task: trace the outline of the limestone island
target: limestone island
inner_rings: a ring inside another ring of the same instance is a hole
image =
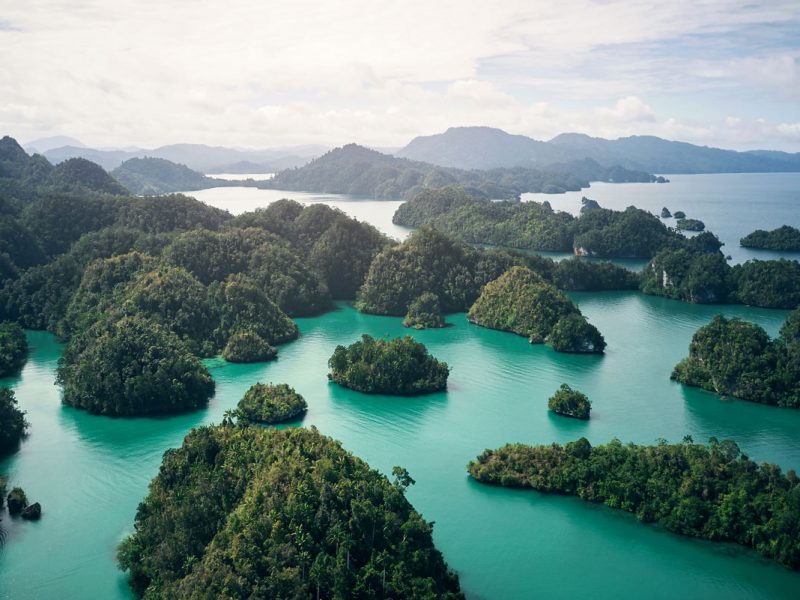
[[[237,417],[239,422],[247,424],[261,423],[266,424],[274,424],[292,420],[307,412],[307,404],[303,397],[287,384],[267,385],[259,382],[250,387],[238,404],[236,410],[232,411],[231,415]]]
[[[586,420],[590,419],[591,403],[586,395],[577,390],[573,390],[568,384],[563,383],[560,388],[548,401],[548,408],[553,412],[563,416]]]
[[[446,390],[449,371],[447,363],[439,361],[430,355],[426,347],[409,336],[390,340],[376,339],[365,333],[360,340],[347,347],[341,345],[337,346],[328,363],[331,370],[327,377],[332,381],[342,386],[366,393],[397,395],[417,395]]]
[[[481,326],[510,332],[527,337],[531,343],[548,343],[555,351],[579,353],[603,353],[606,343],[598,330],[587,322],[576,305],[564,294],[533,271],[525,267],[514,266],[497,279],[488,283],[468,313],[468,321]]]
[[[770,231],[756,230],[744,237],[740,241],[740,246],[748,248],[790,252],[800,252],[800,229],[786,225]]]

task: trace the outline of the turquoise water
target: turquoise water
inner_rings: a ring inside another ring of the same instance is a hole
[[[434,538],[471,598],[514,600],[536,597],[649,598],[800,598],[800,576],[739,547],[683,538],[637,522],[632,516],[574,499],[478,485],[467,477],[465,464],[483,450],[509,442],[544,443],[570,441],[582,435],[599,444],[614,438],[648,444],[661,437],[678,442],[688,433],[698,442],[713,436],[733,439],[753,458],[800,470],[800,412],[726,399],[670,382],[669,371],[686,353],[693,332],[719,312],[747,318],[775,335],[788,312],[736,306],[699,306],[628,292],[572,294],[584,313],[603,332],[609,345],[605,357],[557,354],[545,346],[530,346],[524,338],[469,325],[463,315],[449,315],[450,328],[412,333],[452,367],[448,392],[419,398],[367,396],[327,383],[325,363],[337,344],[349,344],[363,334],[406,335],[400,318],[361,315],[345,304],[325,316],[298,320],[302,337],[282,347],[277,362],[254,365],[231,365],[219,360],[207,361],[218,387],[209,409],[167,419],[108,419],[62,406],[54,378],[61,347],[48,333],[28,332],[33,353],[20,376],[0,380],[0,385],[13,387],[32,427],[19,453],[0,461],[0,471],[43,505],[43,520],[29,524],[2,514],[7,546],[0,552],[0,598],[130,598],[124,575],[115,568],[114,548],[131,529],[137,505],[157,472],[164,451],[179,444],[192,427],[218,421],[255,381],[288,383],[304,395],[310,407],[302,425],[314,425],[384,473],[402,464],[417,481],[408,497],[427,519],[435,521]],[[594,187],[589,194],[608,206],[625,208],[637,188],[654,207],[680,208],[710,224],[730,223],[747,230],[798,223],[800,175],[680,176],[667,186],[625,184]],[[405,230],[391,229],[392,203],[353,198],[290,194],[306,202],[325,201],[402,238]],[[593,400],[592,420],[584,422],[552,416],[546,409],[547,399],[563,381],[581,389]],[[212,204],[226,203],[238,213],[288,194],[244,188],[219,188],[194,194]],[[657,195],[705,177],[717,178],[717,200],[697,191],[693,210]],[[760,210],[753,211],[736,189],[756,189],[761,185],[778,191],[761,195]],[[722,195],[731,198],[725,215],[705,217],[700,205],[713,206]],[[547,197],[554,204],[571,201],[569,195]],[[274,194],[243,197],[239,190]]]
[[[190,427],[219,420],[255,381],[287,382],[306,397],[310,409],[302,425],[314,425],[385,473],[395,465],[406,466],[417,482],[408,496],[427,519],[435,521],[435,539],[471,597],[503,599],[589,595],[596,598],[685,597],[711,598],[798,597],[800,577],[742,548],[685,539],[639,523],[628,515],[567,498],[481,486],[468,479],[464,465],[485,448],[513,441],[533,443],[566,442],[582,435],[599,444],[614,437],[648,444],[660,437],[677,442],[687,433],[700,441],[712,436],[735,439],[747,454],[789,468],[800,468],[800,412],[721,399],[668,381],[671,367],[684,355],[693,331],[720,310],[631,293],[574,294],[581,308],[605,335],[610,347],[604,357],[557,354],[545,346],[530,346],[524,338],[468,325],[463,314],[449,316],[452,327],[413,334],[453,367],[448,392],[419,398],[369,397],[326,382],[326,361],[337,344],[351,342],[365,332],[378,336],[406,334],[399,318],[362,315],[345,304],[323,317],[299,320],[301,339],[284,346],[276,363],[234,366],[215,359],[208,362],[218,390],[207,410],[168,419],[113,419],[92,416],[60,405],[53,379],[60,348],[47,333],[31,332],[32,357],[19,378],[2,382],[14,387],[31,423],[31,434],[17,454],[0,463],[0,469],[44,506],[44,517],[38,524],[4,518],[8,541],[0,556],[0,598],[129,598],[124,578],[114,565],[114,548],[131,527],[136,507],[158,469],[164,450],[178,445]],[[585,423],[548,414],[545,401],[563,381],[584,390],[595,403],[591,421]],[[776,333],[787,312],[724,306],[725,314],[743,316]]]

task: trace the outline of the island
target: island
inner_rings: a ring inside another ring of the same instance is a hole
[[[510,332],[527,337],[531,344],[547,342],[557,351],[583,353],[602,353],[605,348],[605,341],[597,329],[587,322],[576,305],[565,295],[534,272],[526,267],[515,266],[495,280],[487,284],[467,314],[468,320],[476,325]]]
[[[448,364],[434,358],[423,344],[417,342],[410,336],[388,340],[376,339],[365,333],[361,339],[347,347],[338,345],[327,363],[331,370],[328,377],[334,383],[365,393],[395,395],[417,395],[446,390],[449,372]]]
[[[0,458],[14,451],[18,448],[20,442],[26,434],[28,424],[25,418],[25,413],[18,408],[18,404],[13,390],[3,387],[0,390]]]
[[[101,321],[84,333],[73,338],[59,361],[57,383],[62,386],[64,404],[96,414],[110,416],[140,416],[178,413],[206,406],[214,390],[214,383],[207,370],[176,335],[155,322],[142,317],[126,316],[119,320],[112,319]]]
[[[660,214],[661,218],[671,218],[672,214],[671,213],[667,207],[663,207]]]
[[[17,373],[24,365],[27,359],[28,351],[28,345],[24,330],[18,324],[10,322],[4,322],[0,324],[0,378],[8,376]]]
[[[469,474],[478,482],[518,488],[532,488],[541,492],[570,495],[630,512],[644,523],[656,523],[670,532],[716,541],[734,542],[749,547],[791,569],[800,569],[800,509],[796,500],[800,492],[800,478],[791,470],[784,474],[777,465],[756,462],[743,455],[734,441],[711,438],[708,446],[696,444],[687,436],[681,444],[668,444],[665,440],[654,446],[624,445],[618,440],[594,447],[585,438],[563,445],[531,446],[510,444],[496,450],[487,450],[468,465]]]
[[[672,216],[676,219],[685,219],[687,214],[683,211],[675,211]]]
[[[239,331],[230,336],[222,352],[222,356],[226,361],[234,363],[242,363],[265,362],[274,359],[277,355],[277,349],[269,344],[259,335],[251,331]]]
[[[139,195],[156,195],[177,192],[185,192],[215,187],[238,186],[254,186],[255,182],[251,180],[240,180],[234,181],[212,178],[193,170],[182,164],[178,164],[162,158],[148,157],[135,158],[127,160],[112,171],[111,175],[132,193]]]
[[[403,321],[403,326],[416,329],[437,328],[444,327],[445,323],[442,315],[439,300],[437,296],[430,292],[424,292],[410,303],[407,313]]]
[[[691,231],[700,232],[705,230],[705,224],[701,221],[696,219],[684,218],[678,218],[676,222],[676,228],[679,230]]]
[[[571,388],[568,384],[564,383],[548,401],[548,408],[553,412],[563,416],[586,420],[590,419],[591,403],[586,395],[579,391]]]
[[[671,375],[672,379],[687,385],[698,387],[722,396],[732,396],[749,401],[791,408],[800,408],[800,307],[788,315],[777,339],[771,340],[762,327],[738,318],[729,319],[721,315],[716,316],[712,321],[695,332],[689,348],[689,356],[676,365]]]
[[[250,424],[274,424],[294,420],[307,411],[307,404],[303,397],[287,384],[263,384],[259,382],[249,388],[230,415],[237,419],[239,423]]]
[[[747,248],[760,249],[789,252],[800,252],[800,229],[786,225],[770,231],[758,229],[740,239],[740,245]]]
[[[404,469],[396,467],[394,483],[314,428],[280,428],[205,426],[189,432],[180,448],[168,451],[146,497],[137,510],[134,531],[118,548],[119,567],[127,571],[130,585],[136,597],[159,598],[199,597],[238,598],[244,589],[265,597],[300,598],[436,598],[444,600],[463,600],[458,580],[432,542],[432,528],[405,498],[405,488],[414,482]]]

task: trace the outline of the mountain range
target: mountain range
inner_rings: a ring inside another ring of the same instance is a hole
[[[611,140],[575,133],[564,133],[546,142],[520,135],[512,135],[502,130],[488,127],[453,127],[440,134],[416,137],[406,146],[397,152],[397,156],[444,166],[465,169],[486,169],[515,166],[545,168],[557,164],[590,159],[605,167],[618,165],[628,169],[663,174],[677,174],[743,172],[800,172],[800,153],[759,150],[740,152],[667,140],[652,136],[633,136]]]

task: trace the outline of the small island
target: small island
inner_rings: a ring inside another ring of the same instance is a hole
[[[671,212],[669,211],[667,207],[663,207],[660,214],[661,218],[671,218],[672,216]]]
[[[28,424],[25,419],[25,413],[18,408],[17,401],[13,390],[6,388],[0,388],[0,458],[7,454],[16,450],[20,442],[25,435],[27,430]]]
[[[4,322],[0,324],[0,378],[14,374],[20,370],[27,360],[28,350],[28,346],[24,330],[17,323]]]
[[[270,385],[257,383],[250,387],[238,404],[236,409],[232,413],[240,423],[251,424],[274,424],[292,420],[306,412],[307,404],[303,397],[287,384]]]
[[[430,292],[424,292],[409,304],[408,312],[403,321],[403,326],[416,329],[437,328],[444,327],[445,323],[442,314],[438,296]]]
[[[439,361],[430,355],[426,347],[409,336],[390,340],[376,339],[365,333],[360,340],[347,347],[341,345],[337,346],[328,363],[331,370],[327,378],[340,385],[365,393],[396,395],[417,395],[446,390],[449,371],[447,363]]]
[[[584,437],[563,446],[556,444],[532,447],[521,444],[509,444],[497,450],[487,450],[468,465],[469,474],[478,482],[518,488],[530,488],[547,493],[575,495],[585,500],[632,512],[643,523],[656,523],[671,532],[710,540],[733,542],[747,546],[789,568],[800,569],[800,509],[796,500],[800,491],[800,478],[791,470],[784,475],[778,465],[759,464],[741,453],[734,441],[711,438],[708,446],[694,444],[688,435],[681,444],[669,444],[665,441],[653,446],[624,445],[618,440],[594,448]]]
[[[683,211],[675,211],[672,216],[676,219],[685,219],[687,214]]]
[[[274,359],[277,355],[277,349],[269,344],[259,335],[251,331],[240,331],[232,335],[223,349],[222,356],[226,361],[234,363],[242,363],[265,362]]]
[[[671,375],[671,379],[710,391],[722,396],[732,396],[749,401],[791,408],[800,408],[800,308],[790,314],[782,327],[778,339],[771,340],[765,330],[759,326],[737,318],[728,319],[721,315],[716,316],[712,322],[702,327],[694,334],[689,349],[689,356],[676,365]]]
[[[800,252],[800,229],[786,225],[770,231],[757,229],[740,240],[740,245],[747,248],[771,250],[775,251],[796,252]]]
[[[531,343],[548,342],[556,351],[583,353],[603,353],[606,344],[599,331],[585,320],[578,308],[569,298],[530,269],[516,266],[512,268],[495,280],[487,284],[467,315],[470,322],[481,326],[510,332],[527,337]]]
[[[434,598],[442,600],[464,600],[457,575],[450,570],[432,539],[432,528],[405,498],[406,487],[414,482],[404,469],[395,467],[393,482],[313,428],[284,429],[219,425],[196,428],[187,435],[180,448],[167,451],[160,469],[138,509],[132,534],[118,547],[118,563],[129,574],[129,583],[136,597],[155,598]]]
[[[677,230],[691,231],[700,232],[705,230],[705,224],[701,221],[697,219],[683,218],[678,218],[676,224]]]
[[[590,419],[591,403],[586,395],[577,390],[573,390],[568,384],[563,383],[560,388],[548,401],[548,408],[553,412],[563,416],[586,420]]]

